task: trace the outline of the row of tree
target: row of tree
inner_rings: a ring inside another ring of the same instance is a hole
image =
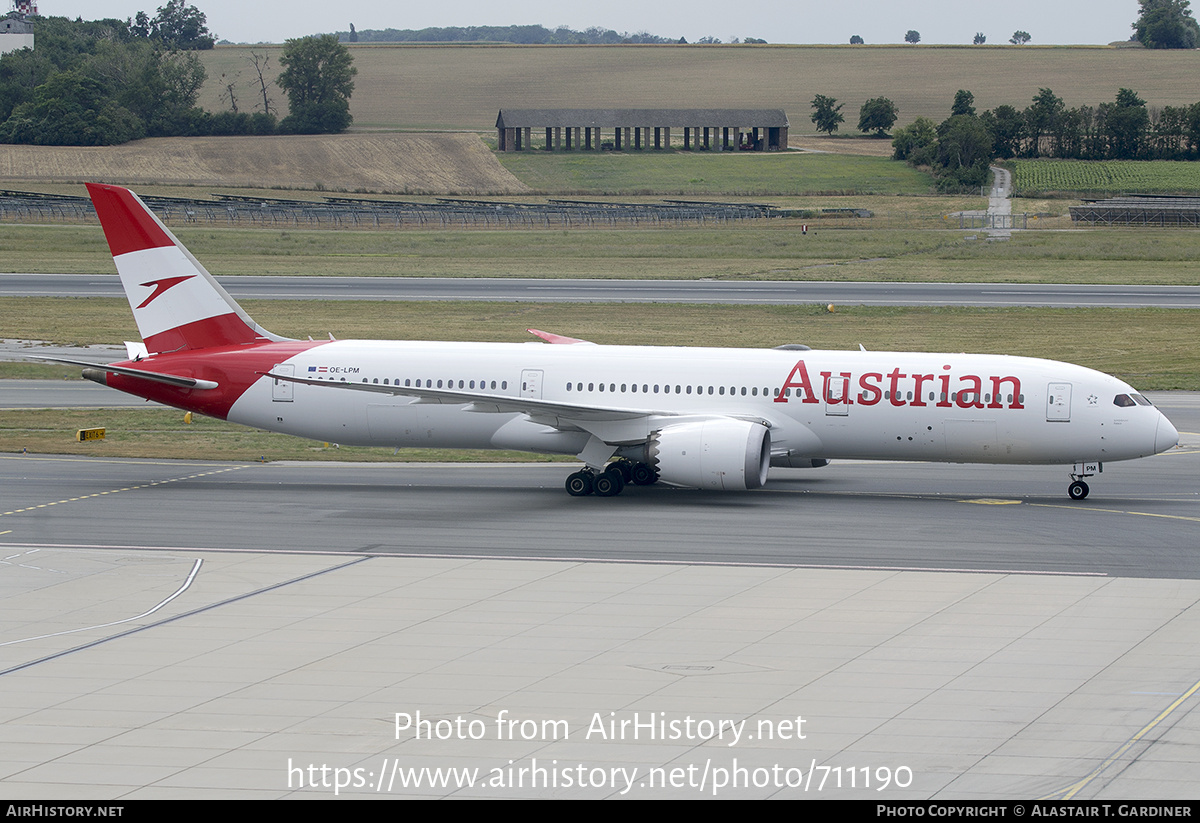
[[[350,124],[349,103],[355,72],[349,52],[333,34],[289,40],[280,60],[284,69],[275,81],[289,96],[289,115],[278,121],[269,97],[266,61],[254,63],[263,99],[255,112],[238,111],[231,87],[228,95],[233,111],[212,114],[195,104],[207,75],[194,50],[211,45],[203,14],[177,0],[171,0],[154,19],[141,12],[135,20],[72,21],[65,18],[33,18],[36,48],[11,52],[0,58],[0,142],[48,145],[113,145],[145,137],[206,135],[343,132]]]
[[[1032,37],[1028,32],[1021,30],[1017,30],[1009,40],[1009,43],[1015,45],[1026,45],[1031,41]],[[906,43],[915,45],[921,41],[921,34],[916,30],[908,30],[905,35],[904,39]],[[987,37],[981,32],[977,32],[973,39],[973,45],[982,45],[986,43]],[[861,44],[865,42],[862,37],[858,35],[853,35],[850,40],[850,45]]]
[[[931,166],[944,187],[983,185],[987,178],[987,166],[994,158],[1036,157],[1095,160],[1200,159],[1200,104],[1151,110],[1134,91],[1120,88],[1113,103],[1069,108],[1050,89],[1042,88],[1023,112],[1005,104],[977,115],[971,91],[957,91],[949,118],[937,125],[927,118],[920,118],[893,133],[893,157],[917,166]]]
[[[1190,0],[1138,0],[1140,9],[1138,18],[1132,25],[1134,33],[1130,40],[1142,43],[1146,48],[1167,49],[1192,49],[1200,45],[1200,25],[1192,16],[1190,9]],[[1027,31],[1017,30],[1009,40],[1012,45],[1026,45],[1032,40],[1031,35]],[[905,43],[916,44],[921,41],[921,35],[916,29],[909,29],[904,36]],[[987,37],[981,32],[977,32],[972,40],[974,45],[985,45]],[[854,34],[849,41],[851,45],[864,44],[863,37]]]
[[[620,33],[614,30],[592,27],[579,31],[562,25],[551,29],[539,25],[445,27],[432,27],[416,30],[391,28],[359,31],[351,24],[349,32],[338,32],[338,37],[344,42],[410,42],[433,43],[456,42],[494,42],[533,45],[548,44],[571,45],[581,44],[604,45],[631,44],[687,44],[686,38],[673,38],[654,35],[644,31]],[[730,43],[765,44],[766,40],[750,37],[741,40],[735,37]],[[719,38],[705,36],[696,41],[703,44],[722,43]]]
[[[860,109],[858,127],[863,133],[874,132],[876,137],[885,137],[898,118],[899,110],[893,101],[883,96],[866,101]],[[818,130],[832,135],[844,121],[844,117],[841,113],[844,104],[838,104],[835,98],[818,94],[812,101],[813,112],[810,118]]]

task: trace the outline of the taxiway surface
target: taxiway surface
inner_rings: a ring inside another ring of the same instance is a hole
[[[1084,503],[1067,501],[1062,469],[861,463],[773,473],[767,489],[737,496],[636,487],[615,499],[566,497],[563,465],[220,464],[17,456],[0,456],[0,603],[0,774],[7,798],[270,797],[316,795],[466,797],[1192,798],[1200,759],[1200,669],[1194,640],[1200,628],[1200,492],[1196,479],[1200,402],[1194,394],[1154,396],[1184,434],[1184,448],[1144,460],[1107,466]]]

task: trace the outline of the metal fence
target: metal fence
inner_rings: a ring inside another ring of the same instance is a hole
[[[980,212],[963,212],[957,214],[959,228],[964,229],[1026,229],[1028,225],[1028,213],[1012,214],[988,214]]]

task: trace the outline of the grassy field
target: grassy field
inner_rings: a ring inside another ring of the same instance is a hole
[[[763,153],[725,154],[674,151],[669,153],[579,154],[537,152],[499,153],[500,164],[533,191],[543,193],[579,193],[609,195],[641,194],[723,196],[764,196],[813,194],[894,195],[925,195],[933,191],[932,177],[901,162],[879,157],[826,154]]]
[[[546,108],[551,107],[784,108],[796,133],[812,132],[810,102],[818,92],[845,102],[846,131],[852,131],[858,109],[867,99],[885,95],[899,106],[901,126],[920,116],[945,119],[957,89],[972,90],[979,111],[1007,103],[1023,110],[1042,87],[1049,87],[1071,107],[1112,101],[1121,86],[1135,90],[1153,106],[1190,104],[1200,99],[1194,79],[1200,66],[1200,51],[1120,49],[1106,47],[760,46],[415,46],[360,44],[350,46],[358,72],[351,108],[356,128],[492,130],[499,108]],[[253,107],[251,50],[268,55],[277,74],[280,46],[220,46],[200,54],[209,74],[200,103],[213,111],[226,108],[219,98],[222,73],[242,85],[241,106]],[[286,102],[278,88],[273,96],[277,105]]]
[[[389,276],[454,276],[675,278],[916,281],[1200,284],[1200,232],[1173,229],[1096,228],[1066,231],[1017,232],[1008,243],[987,243],[976,233],[946,229],[958,223],[933,209],[963,203],[932,198],[893,198],[894,220],[908,229],[874,229],[875,218],[856,221],[862,228],[836,228],[849,221],[810,221],[808,235],[800,234],[800,219],[675,228],[576,228],[568,230],[293,231],[181,228],[176,233],[215,275],[275,274]],[[114,273],[114,268],[100,229],[82,226],[0,226],[0,269],[23,272]],[[18,313],[0,323],[7,336],[20,336],[9,330],[23,321]],[[1058,217],[1030,222],[1070,226],[1066,218]],[[847,197],[837,202],[863,202]]]
[[[132,458],[155,458],[249,461],[264,460],[316,460],[372,462],[394,461],[413,462],[469,462],[483,460],[501,462],[549,462],[571,458],[541,456],[522,452],[436,449],[391,449],[344,447],[254,429],[196,415],[191,423],[186,423],[182,412],[157,408],[140,409],[0,410],[0,452],[15,453],[64,454]],[[106,439],[79,443],[74,438],[78,428],[106,427]]]
[[[109,182],[138,187],[207,187],[267,190],[278,197],[278,189],[406,194],[520,195],[534,192],[550,194],[779,195],[830,193],[925,195],[934,190],[930,175],[883,157],[811,153],[695,153],[691,152],[571,153],[536,151],[494,155],[477,136],[461,134],[357,134],[328,136],[148,139],[114,147],[47,147],[0,145],[0,177],[8,187],[45,189],[52,183]],[[865,141],[845,140],[847,146]]]
[[[1193,342],[1200,337],[1200,312],[1183,310],[896,308],[844,306],[829,314],[823,306],[764,306],[653,304],[436,303],[374,302],[245,301],[246,310],[263,326],[285,336],[324,338],[330,331],[339,339],[378,338],[518,342],[533,340],[525,330],[533,327],[603,343],[759,348],[800,342],[816,348],[852,349],[861,344],[873,350],[962,351],[1038,356],[1078,363],[1122,376],[1142,388],[1200,388]],[[120,299],[0,298],[0,325],[8,336],[67,344],[114,343],[137,338],[127,305]]]
[[[1177,194],[1195,194],[1200,191],[1200,163],[1179,161],[1092,161],[1070,160],[1012,160],[1004,164],[1013,171],[1013,192],[1019,196],[1095,196],[1134,193]]]

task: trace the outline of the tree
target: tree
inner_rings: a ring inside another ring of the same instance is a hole
[[[1010,158],[1016,156],[1020,149],[1020,145],[1025,133],[1025,120],[1021,113],[1010,105],[1000,105],[993,111],[985,112],[981,120],[992,135],[993,145],[993,155],[1002,158]]]
[[[170,49],[197,50],[213,49],[216,39],[209,31],[206,25],[206,15],[193,6],[184,6],[184,0],[168,0],[166,5],[158,9],[157,14],[153,20],[148,20],[144,12],[139,12],[130,28],[138,33],[160,41]]]
[[[1150,122],[1146,104],[1136,93],[1123,87],[1118,91],[1115,104],[1102,104],[1101,109],[1105,112],[1104,123],[1104,131],[1108,141],[1110,159],[1137,159],[1141,153],[1148,135]]]
[[[898,116],[898,109],[892,100],[884,97],[880,97],[866,101],[861,108],[858,127],[861,132],[875,131],[877,137],[885,137],[887,132],[894,124]]]
[[[354,88],[353,78],[357,73],[349,50],[339,42],[336,35],[328,34],[287,40],[280,62],[285,68],[277,80],[278,85],[288,94],[290,115],[280,123],[280,130],[290,133],[336,133],[344,131],[353,120],[349,110],[349,100]]]
[[[957,186],[980,186],[987,182],[988,168],[992,150],[992,136],[977,117],[958,115],[949,118],[937,127],[936,165],[940,167],[938,173],[940,186],[947,188]]]
[[[811,105],[814,110],[810,118],[815,125],[818,131],[825,132],[832,135],[837,130],[840,123],[844,122],[844,118],[840,111],[844,105],[837,103],[836,99],[828,96],[818,94],[813,100]]]
[[[973,44],[977,45],[986,44],[986,36],[981,32],[977,32],[974,37]]]
[[[908,30],[904,38],[906,43],[912,44],[916,44],[920,42],[921,37],[919,32],[915,30]]]
[[[1135,31],[1134,38],[1141,42],[1146,48],[1187,49],[1195,48],[1200,40],[1200,26],[1191,14],[1189,0],[1138,0],[1141,9],[1138,20],[1132,25]]]
[[[90,146],[115,145],[146,136],[144,126],[140,118],[120,105],[108,94],[105,84],[85,71],[72,70],[57,73],[35,90],[31,100],[16,107],[9,118],[0,127],[0,142],[42,145],[83,145]]]
[[[1009,42],[1015,45],[1024,45],[1030,42],[1031,36],[1029,33],[1022,30],[1019,30],[1014,33]]]
[[[1065,105],[1062,99],[1055,96],[1049,88],[1041,88],[1038,94],[1033,98],[1032,105],[1024,111],[1026,137],[1029,141],[1027,152],[1032,157],[1040,157],[1041,137],[1054,131],[1065,109]]]
[[[956,92],[952,106],[951,116],[962,115],[975,116],[976,111],[973,105],[974,99],[973,92],[961,89]]]
[[[269,70],[269,54],[251,51],[249,59],[255,71],[262,98],[262,113],[267,117],[272,117],[275,106],[271,99],[268,87],[268,81],[264,78]]]
[[[936,126],[929,118],[919,117],[908,126],[896,130],[892,142],[894,159],[907,161],[914,166],[927,166],[933,162],[937,138]]]
[[[860,45],[865,43],[864,39],[859,35],[855,35],[851,36],[849,43],[852,45]]]

